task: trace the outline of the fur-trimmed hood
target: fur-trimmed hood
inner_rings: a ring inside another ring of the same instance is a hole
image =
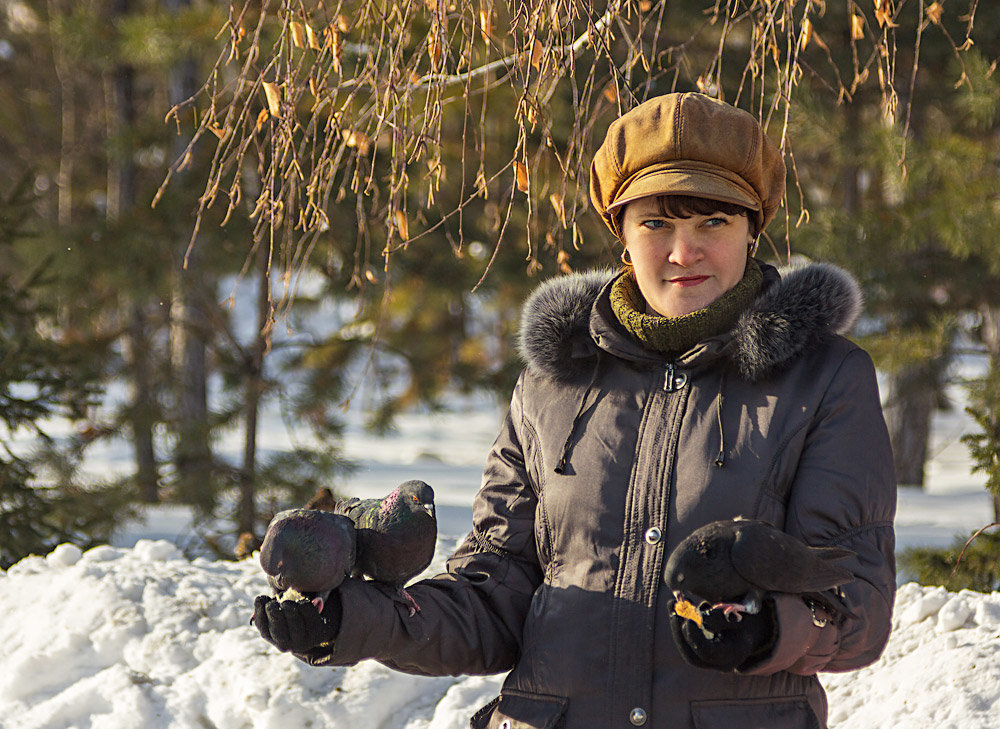
[[[863,299],[857,281],[844,270],[831,264],[810,263],[776,271],[765,263],[765,287],[730,333],[724,352],[747,381],[758,381],[831,336],[850,332],[861,312]],[[592,351],[591,322],[597,302],[618,272],[610,270],[600,270],[555,278],[541,284],[529,298],[522,309],[518,351],[532,371],[560,380],[576,375],[579,368],[574,362],[584,350]]]

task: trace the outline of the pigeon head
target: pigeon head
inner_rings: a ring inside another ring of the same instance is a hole
[[[407,506],[412,510],[422,510],[429,514],[431,518],[435,518],[434,493],[432,487],[423,481],[415,480],[410,480],[397,487],[398,498]]]

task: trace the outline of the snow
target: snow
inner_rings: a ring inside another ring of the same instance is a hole
[[[268,646],[248,623],[254,597],[268,589],[255,559],[235,563],[186,558],[175,545],[189,527],[184,510],[158,506],[108,544],[83,552],[75,545],[63,544],[47,555],[28,557],[0,575],[0,726],[4,729],[255,729],[302,728],[453,729],[468,727],[468,717],[497,693],[502,676],[414,678],[366,661],[352,668],[314,669]],[[820,675],[828,690],[831,728],[972,729],[1000,727],[1000,596],[907,584],[899,588],[891,640],[882,657],[870,667],[849,673]],[[466,414],[412,416],[391,441],[370,439],[360,431],[349,432],[347,451],[364,465],[341,489],[362,496],[381,495],[399,481],[418,477],[436,486],[441,534],[432,574],[467,530],[482,461],[496,431],[499,413],[480,409]],[[967,456],[957,437],[969,427],[958,410],[936,417],[928,489],[901,491],[897,528],[899,545],[941,545],[992,521],[991,505],[980,477],[969,476]]]

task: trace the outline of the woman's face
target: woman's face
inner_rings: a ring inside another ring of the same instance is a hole
[[[670,317],[682,316],[707,306],[739,282],[743,276],[752,238],[747,217],[743,215],[728,215],[720,212],[683,218],[665,217],[654,195],[630,202],[625,207],[622,219],[622,237],[632,262],[639,288],[647,304],[648,312]]]

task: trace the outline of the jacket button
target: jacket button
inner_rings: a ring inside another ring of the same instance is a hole
[[[648,529],[645,533],[645,540],[648,544],[653,545],[659,543],[662,537],[662,533],[660,528],[655,526]]]
[[[510,719],[504,719],[501,723],[500,725],[500,729],[511,729],[511,723]]]
[[[643,726],[647,720],[647,715],[645,710],[639,707],[636,707],[630,712],[629,719],[634,726]]]

